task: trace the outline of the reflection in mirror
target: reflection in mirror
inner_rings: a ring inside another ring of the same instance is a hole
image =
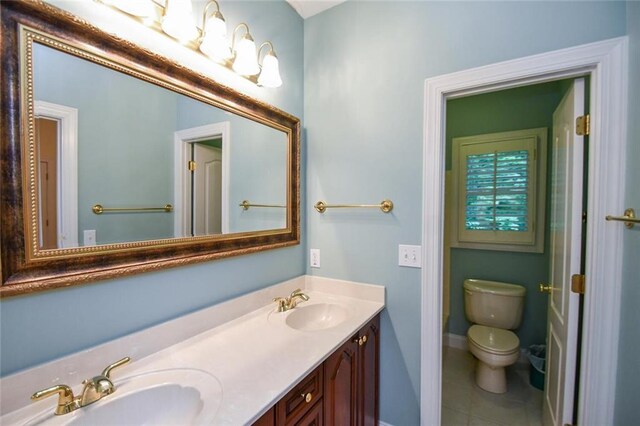
[[[257,203],[286,206],[287,192],[288,139],[285,133],[252,120],[228,112],[184,95],[38,43],[34,43],[33,60],[35,135],[38,164],[38,206],[39,241],[41,249],[62,248],[195,236],[235,233],[286,228],[286,208],[243,208],[239,206],[245,199]]]

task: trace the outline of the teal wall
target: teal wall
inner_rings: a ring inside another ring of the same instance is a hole
[[[553,82],[451,100],[447,102],[447,110],[446,137],[447,141],[446,164],[447,171],[451,169],[452,138],[543,127],[548,128],[547,182],[546,199],[545,241],[543,253],[529,253],[455,248],[451,249],[450,295],[451,299],[448,331],[453,334],[465,336],[470,324],[465,317],[463,283],[466,278],[474,278],[508,282],[523,285],[527,290],[522,324],[517,331],[520,341],[521,347],[525,348],[532,344],[540,344],[545,342],[548,295],[538,292],[538,283],[547,281],[549,264],[549,209],[551,158],[552,151],[550,147],[553,119],[553,113],[560,101],[564,92],[561,82]]]
[[[309,206],[321,199],[331,202],[375,202],[388,197],[395,203],[394,211],[387,215],[374,210],[329,211],[321,215],[308,208],[308,247],[321,249],[321,269],[307,269],[312,274],[386,285],[387,309],[383,313],[381,327],[381,420],[396,425],[418,425],[420,390],[420,269],[397,267],[398,244],[421,244],[422,164],[424,79],[482,65],[614,37],[626,34],[626,5],[621,2],[404,2],[348,1],[305,21],[304,65],[305,73],[305,124],[308,144],[307,193]]]
[[[616,425],[630,425],[638,422],[638,390],[640,386],[640,364],[638,355],[640,351],[640,310],[638,306],[640,300],[640,227],[636,226],[633,230],[624,230],[622,298],[620,325],[619,357],[618,361],[615,421]],[[640,211],[640,170],[638,166],[640,157],[640,2],[630,1],[627,5],[627,26],[629,38],[629,82],[628,139],[626,173],[626,193],[624,206],[635,208],[637,216]]]
[[[115,279],[98,282],[83,286],[0,300],[0,375],[6,375],[95,345],[296,276],[304,273],[305,240],[298,246]],[[277,48],[284,85],[278,89],[248,88],[249,94],[303,119],[303,21],[285,1],[221,1],[221,7],[230,26],[247,21],[256,40],[271,40]],[[96,319],[96,307],[109,309],[109,319]],[[57,1],[60,7],[74,7],[73,3]],[[302,236],[306,235],[304,211],[302,221]],[[304,156],[306,152],[303,144],[303,163],[301,173],[305,177]]]
[[[101,244],[167,238],[173,236],[173,213],[124,213],[95,215],[90,208],[97,203],[107,207],[164,206],[168,203],[174,204],[173,183],[173,134],[176,128],[178,94],[96,64],[39,44],[34,44],[34,98],[78,109],[78,244],[83,246],[83,230],[96,230],[96,243]]]

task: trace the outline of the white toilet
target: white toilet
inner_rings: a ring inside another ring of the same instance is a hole
[[[520,343],[517,335],[510,330],[517,328],[521,323],[526,290],[523,286],[498,282],[473,279],[465,279],[464,284],[464,290],[465,312],[468,320],[474,324],[469,329],[467,333],[467,339],[470,352],[478,359],[475,375],[477,385],[483,389],[493,393],[504,393],[507,389],[505,367],[514,364],[520,356]]]

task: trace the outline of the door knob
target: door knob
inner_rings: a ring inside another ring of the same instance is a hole
[[[551,294],[553,287],[552,285],[548,285],[543,283],[540,283],[539,286],[539,291],[542,293],[546,293]]]

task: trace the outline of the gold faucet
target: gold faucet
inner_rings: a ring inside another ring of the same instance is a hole
[[[289,310],[295,308],[298,302],[298,299],[301,299],[303,301],[308,301],[309,297],[300,290],[302,289],[297,289],[292,292],[290,296],[285,298],[279,297],[274,298],[273,301],[277,303],[277,312],[284,312]]]
[[[111,380],[110,375],[111,371],[130,362],[130,357],[126,357],[110,365],[103,370],[102,374],[83,381],[84,388],[80,396],[75,397],[70,387],[66,385],[58,385],[36,392],[30,398],[35,401],[49,397],[49,396],[58,395],[58,404],[54,412],[57,416],[67,414],[77,409],[93,403],[114,392],[116,388]]]

